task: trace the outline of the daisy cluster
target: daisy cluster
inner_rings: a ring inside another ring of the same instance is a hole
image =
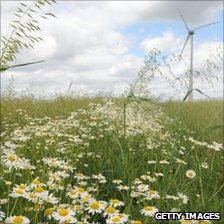
[[[156,223],[154,216],[156,212],[164,210],[169,211],[184,211],[198,204],[206,206],[205,196],[216,198],[218,194],[207,195],[206,188],[200,185],[209,173],[216,172],[220,167],[214,164],[214,157],[223,149],[221,144],[215,142],[207,143],[196,140],[186,132],[179,134],[170,130],[174,123],[155,105],[132,103],[126,108],[125,115],[120,103],[109,101],[102,104],[89,104],[88,109],[80,109],[67,116],[54,118],[46,117],[39,118],[28,116],[25,111],[17,110],[18,123],[13,123],[6,117],[3,121],[3,131],[1,135],[1,171],[0,188],[2,193],[0,197],[0,222],[14,224],[75,223],[86,224],[90,223],[95,224],[120,224],[127,223],[131,224]],[[181,220],[176,223],[194,223],[201,224],[212,223],[207,221],[197,221]]]

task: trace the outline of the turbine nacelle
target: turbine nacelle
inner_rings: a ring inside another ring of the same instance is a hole
[[[188,41],[190,36],[192,36],[193,38],[193,36],[197,30],[204,28],[208,26],[214,25],[214,24],[218,23],[217,21],[215,22],[210,23],[202,25],[194,29],[193,30],[189,29],[189,27],[182,13],[181,12],[180,10],[179,13],[180,11],[180,15],[186,28],[188,32],[188,36],[186,37],[185,42],[181,51],[180,57],[181,55],[182,57],[182,54]]]

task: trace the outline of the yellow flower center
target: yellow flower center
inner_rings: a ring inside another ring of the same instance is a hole
[[[77,192],[82,193],[86,192],[85,191],[83,188],[79,187],[77,190]]]
[[[35,209],[36,211],[40,209],[41,205],[40,204],[36,204],[34,207],[34,211]]]
[[[44,191],[44,190],[41,186],[37,186],[35,189],[36,194],[37,193],[40,193]]]
[[[142,224],[142,222],[138,220],[134,221],[133,220],[132,224]]]
[[[90,209],[91,208],[95,210],[99,209],[100,205],[98,202],[94,202],[90,205]]]
[[[82,177],[84,175],[82,173],[78,173],[76,174],[78,177]]]
[[[149,194],[153,195],[151,194],[156,194],[157,192],[158,191],[151,190],[150,189]]]
[[[37,179],[35,179],[35,181],[34,179],[32,183],[36,185],[40,185],[42,183]]]
[[[8,160],[12,161],[12,162],[16,160],[16,156],[14,154],[10,154],[8,157]]]
[[[53,211],[53,209],[51,208],[47,208],[46,210],[45,208],[44,214],[45,216],[49,216],[52,215]]]
[[[74,194],[78,193],[74,190],[70,191],[71,196],[72,195],[76,195]]]
[[[20,224],[24,221],[23,217],[19,216],[15,216],[13,220],[14,223],[16,224]]]
[[[29,198],[34,198],[34,193],[32,192],[30,193],[29,194]]]
[[[147,211],[152,211],[154,207],[152,206],[146,206],[144,209]]]
[[[69,212],[68,211],[67,209],[63,208],[59,209],[58,215],[59,214],[61,216],[67,216]]]
[[[117,199],[113,199],[111,200],[112,204],[118,204],[119,202],[119,200]]]
[[[117,222],[120,222],[122,220],[118,217],[114,217],[110,220],[115,223]]]
[[[23,194],[24,193],[24,189],[18,188],[18,190],[17,188],[15,192],[18,194]]]
[[[22,184],[20,184],[19,188],[21,189],[25,189],[26,187],[26,185]]]
[[[77,211],[81,211],[82,210],[82,206],[80,205],[74,205],[74,210]]]
[[[110,208],[109,206],[106,210],[106,212],[111,214],[115,212],[116,211],[115,208],[114,208],[110,206]]]

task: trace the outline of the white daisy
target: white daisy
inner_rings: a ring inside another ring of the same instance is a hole
[[[146,198],[150,200],[153,199],[159,199],[160,197],[160,196],[157,191],[153,190],[148,190],[150,191],[146,192],[146,195],[145,193]]]
[[[116,208],[117,207],[124,206],[125,203],[117,199],[111,199],[110,201],[110,205],[111,205]]]
[[[60,208],[55,212],[53,212],[52,217],[60,223],[75,223],[77,222],[76,218],[72,217],[75,215],[75,212],[69,209],[65,208]]]
[[[8,217],[5,221],[5,223],[10,224],[29,224],[30,222],[31,221],[27,218],[23,216],[10,216],[12,217]]]
[[[113,215],[118,214],[118,209],[117,211],[114,207],[110,206],[106,208],[104,213],[104,217],[109,216],[107,217],[115,216]]]
[[[195,171],[193,170],[187,170],[185,174],[186,176],[187,177],[191,179],[193,179],[196,175]]]
[[[87,209],[90,214],[101,213],[103,213],[101,212],[105,209],[106,205],[106,202],[102,201],[94,201],[94,200],[90,202],[87,208]]]
[[[158,213],[158,209],[156,207],[152,206],[148,206],[150,205],[146,206],[141,210],[141,213],[146,216],[153,217],[154,216],[157,211]]]

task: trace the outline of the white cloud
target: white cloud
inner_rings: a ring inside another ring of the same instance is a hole
[[[37,65],[7,72],[2,79],[3,87],[7,85],[10,75],[13,75],[17,83],[16,88],[21,90],[26,88],[31,84],[39,91],[43,91],[52,92],[56,90],[65,90],[70,82],[73,81],[72,90],[79,88],[90,91],[102,91],[113,90],[119,93],[136,77],[137,73],[143,62],[143,58],[139,57],[130,51],[132,42],[129,36],[122,32],[120,28],[129,27],[139,22],[169,21],[180,21],[180,17],[178,13],[178,9],[182,10],[186,18],[193,27],[205,20],[212,20],[216,12],[221,6],[220,2],[162,1],[132,1],[128,2],[122,1],[58,1],[58,4],[53,9],[58,19],[45,20],[41,21],[43,42],[36,46],[35,51],[23,51],[19,56],[18,62],[23,62],[42,59],[47,60],[43,64]],[[178,44],[181,46],[183,40],[175,36],[173,32],[167,31],[162,36],[147,38],[141,43],[141,47],[146,50],[155,45],[161,47],[161,50],[174,50]],[[6,33],[11,16],[18,2],[14,1],[2,1],[2,19],[1,21],[2,33]],[[195,57],[204,58],[201,56],[206,55],[203,47],[201,55]]]
[[[179,45],[179,47],[182,43],[181,39],[177,37],[175,37],[172,31],[167,31],[163,33],[162,36],[153,38],[147,38],[140,43],[141,48],[145,51],[149,51],[153,49],[154,48],[156,48],[162,51],[170,50],[169,51],[177,50],[177,46]]]
[[[194,79],[194,87],[200,90],[206,94],[211,97],[223,97],[223,92],[222,88],[223,84],[222,82],[223,78],[222,75],[223,67],[223,63],[221,58],[217,57],[218,53],[217,50],[219,46],[223,49],[223,43],[216,41],[206,41],[204,42],[196,42],[194,45],[194,70],[195,76],[198,70],[200,73],[200,77]],[[161,70],[163,74],[166,74],[166,78],[169,78],[170,81],[167,82],[165,78],[158,76],[152,82],[150,87],[153,94],[157,96],[166,92],[168,93],[165,98],[169,98],[167,96],[171,96],[174,98],[179,97],[183,98],[187,90],[187,85],[184,89],[177,81],[175,85],[176,91],[172,91],[169,83],[171,83],[177,78],[185,79],[188,84],[188,79],[185,72],[189,69],[190,63],[190,47],[191,46],[187,45],[183,55],[183,60],[177,63],[173,62],[170,62],[172,74],[170,73],[168,68],[162,64]],[[219,70],[215,69],[211,69],[211,71],[205,69],[205,65],[208,65],[207,61],[208,59],[217,66],[218,66]],[[205,97],[196,92],[196,98],[203,98]],[[223,50],[220,49],[219,54],[223,55]]]

